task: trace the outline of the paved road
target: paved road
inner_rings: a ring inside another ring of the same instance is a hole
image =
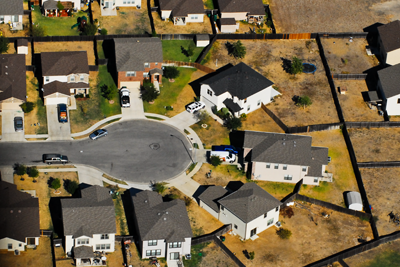
[[[75,163],[84,164],[96,167],[113,176],[127,181],[147,183],[151,180],[162,181],[174,177],[186,169],[191,162],[192,150],[190,150],[191,145],[185,136],[181,134],[178,130],[161,122],[150,121],[146,120],[133,120],[120,122],[108,128],[109,135],[96,141],[92,141],[87,139],[79,141],[60,141],[13,143],[0,143],[0,165],[12,165],[17,162],[27,164],[40,163],[42,154],[47,153],[60,153],[68,156],[71,163]]]

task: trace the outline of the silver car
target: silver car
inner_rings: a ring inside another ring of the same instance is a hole
[[[96,140],[97,139],[108,135],[108,131],[105,129],[100,129],[95,131],[91,134],[90,134],[89,138],[93,140]]]
[[[15,117],[14,120],[14,124],[15,130],[16,132],[20,132],[23,131],[23,118],[21,117]]]

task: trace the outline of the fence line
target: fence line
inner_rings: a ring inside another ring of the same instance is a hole
[[[340,80],[365,80],[367,76],[368,75],[363,73],[361,74],[333,74],[332,77],[333,79]]]
[[[301,133],[319,131],[325,131],[338,129],[344,124],[342,123],[331,123],[329,124],[321,124],[304,126],[294,127],[288,127],[286,131],[286,133]]]
[[[208,46],[204,48],[198,57],[195,62],[199,64],[201,64],[202,61],[208,53],[212,47],[214,43],[216,40],[216,36],[213,36],[211,39],[211,40]]]
[[[351,38],[349,37],[356,38],[366,38],[368,34],[368,32],[351,32],[335,33],[322,32],[318,33],[318,35],[323,38]]]
[[[119,241],[117,242],[128,240],[134,241],[134,237],[131,235],[124,236],[116,235],[115,237],[115,241]]]
[[[379,122],[347,122],[345,123],[347,128],[373,128],[392,127],[400,127],[400,121],[383,121]]]
[[[276,123],[277,123],[280,128],[285,132],[289,129],[288,128],[272,111],[270,111],[262,102],[261,107],[275,122]]]
[[[211,233],[196,237],[192,238],[191,244],[192,246],[195,245],[200,244],[205,242],[209,242],[213,241],[214,236],[220,236],[226,233],[232,229],[232,225],[230,224],[226,224],[215,231]]]
[[[48,230],[40,229],[40,235],[43,236],[48,236],[48,237],[52,236],[53,232],[52,230]]]
[[[179,67],[191,67],[196,68],[207,73],[211,73],[216,71],[215,70],[200,64],[195,62],[184,62],[168,60],[164,60],[163,63],[164,66],[171,66],[171,65]]]
[[[89,71],[98,71],[99,70],[99,66],[97,65],[89,65]]]
[[[223,244],[221,240],[214,235],[213,238],[213,240],[217,246],[218,245],[225,253],[225,254],[235,262],[237,266],[242,267],[246,267],[229,249]]]
[[[359,168],[385,168],[396,167],[400,167],[400,161],[387,161],[383,162],[358,162],[357,164]]]
[[[271,21],[271,29],[273,34],[276,34],[276,29],[273,21],[272,14],[270,10],[270,9],[269,5],[264,5],[265,11],[267,15],[267,22],[270,21]]]

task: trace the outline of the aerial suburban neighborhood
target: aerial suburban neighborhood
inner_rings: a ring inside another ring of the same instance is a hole
[[[60,0],[0,0],[0,267],[126,266],[193,267],[257,266],[358,267],[400,266],[400,141],[400,2],[396,0],[305,0]]]

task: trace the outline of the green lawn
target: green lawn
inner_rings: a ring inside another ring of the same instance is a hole
[[[101,97],[101,109],[104,116],[107,117],[112,116],[117,114],[121,114],[121,109],[119,103],[119,96],[117,92],[114,96],[113,101],[114,99],[114,104],[110,105],[107,99],[103,97]],[[109,86],[116,86],[113,79],[111,75],[108,71],[107,66],[103,65],[105,66],[99,66],[98,83],[98,88],[100,91],[99,86],[103,84],[107,84]]]
[[[205,256],[203,252],[203,249],[207,247],[210,243],[208,242],[206,243],[199,244],[197,245],[191,246],[191,260],[187,260],[183,258],[183,263],[185,267],[193,267],[200,266],[202,259]]]
[[[195,45],[193,40],[163,40],[162,43],[163,55],[163,59],[166,60],[172,60],[176,61],[189,62],[190,58],[185,55],[182,49],[187,50],[190,44],[191,44]],[[197,58],[203,49],[203,47],[195,47],[193,56],[191,56],[191,62],[195,62]]]
[[[209,9],[214,9],[214,5],[213,0],[204,0],[203,2],[206,8]]]
[[[379,267],[396,266],[400,266],[400,253],[399,253],[395,251],[385,251],[383,252],[377,256],[364,267]]]
[[[103,41],[98,41],[97,44],[97,50],[98,58],[101,59],[105,59],[105,56],[103,48]]]
[[[155,100],[154,104],[149,104],[148,102],[144,102],[144,112],[154,113],[158,114],[165,115],[166,111],[165,106],[170,106],[176,102],[178,97],[182,90],[188,83],[191,77],[192,73],[197,70],[193,68],[178,68],[180,71],[180,76],[174,80],[176,82],[171,83],[165,78],[162,79],[162,87],[159,88],[161,92],[157,99]]]
[[[38,24],[45,27],[48,36],[76,36],[80,34],[77,28],[71,29],[72,26],[77,23],[78,17],[85,16],[88,18],[88,14],[84,12],[80,11],[76,13],[75,12],[73,17],[48,17],[42,16],[39,6],[35,6],[32,12],[32,22],[34,23],[33,27]]]
[[[45,107],[41,98],[38,98],[37,103],[36,101],[37,113],[37,118],[40,125],[36,131],[36,134],[46,134],[48,133],[47,122],[47,116],[46,107]]]

